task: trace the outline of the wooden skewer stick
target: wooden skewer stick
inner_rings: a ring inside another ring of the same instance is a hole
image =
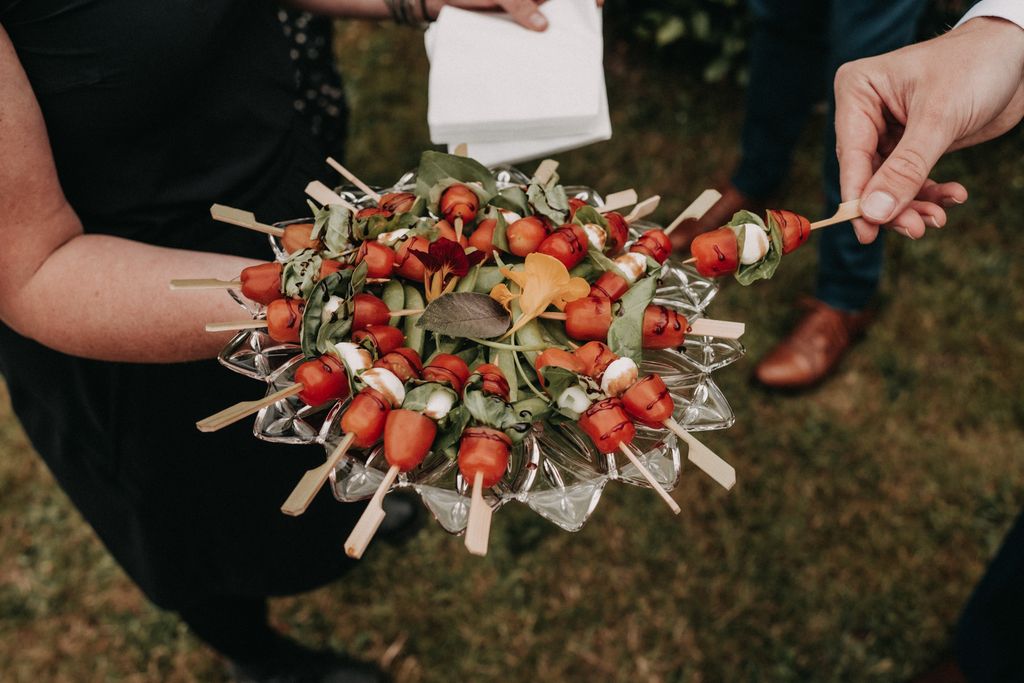
[[[632,223],[649,215],[657,209],[661,199],[659,195],[655,195],[636,205],[630,213],[625,218],[626,223]]]
[[[837,209],[836,213],[830,218],[821,220],[810,224],[810,229],[813,230],[850,220],[861,216],[859,199],[854,199],[840,204]]]
[[[463,219],[460,217],[456,217],[454,227],[456,238],[457,243],[461,241],[464,226],[463,223]]]
[[[238,288],[242,285],[240,281],[230,281],[215,279],[176,279],[170,281],[170,290],[177,290],[200,289],[227,289]]]
[[[208,332],[221,332],[248,329],[256,329],[265,328],[269,325],[265,319],[253,320],[207,323],[204,329]]]
[[[696,262],[697,259],[694,257],[692,257],[680,263],[683,265],[688,265]]]
[[[464,157],[468,156],[468,143],[460,143],[455,146],[453,153],[454,156]]]
[[[711,336],[728,339],[739,339],[745,331],[745,323],[701,318],[691,322],[688,334],[695,336]],[[551,311],[542,313],[538,317],[545,319],[558,320],[567,320],[567,313]]]
[[[534,173],[534,178],[539,184],[543,185],[547,183],[558,168],[559,162],[552,159],[544,159],[539,165]]]
[[[400,471],[398,465],[392,465],[352,531],[345,542],[345,551],[348,556],[355,559],[360,559],[386,515],[381,503]]]
[[[354,214],[358,212],[358,209],[346,201],[339,195],[319,181],[312,181],[305,187],[305,193],[324,206],[335,204],[339,204]]]
[[[688,206],[663,231],[668,235],[684,221],[690,219],[700,219],[721,197],[721,193],[713,189],[706,189]]]
[[[296,383],[279,390],[260,399],[240,402],[229,407],[196,423],[197,428],[203,432],[212,432],[221,429],[257,412],[265,407],[297,394],[303,390],[304,384]]]
[[[643,464],[632,451],[627,444],[621,443],[619,447],[621,451],[640,472],[652,487],[656,491],[675,514],[680,514],[681,510],[680,506],[674,501],[668,493],[654,477],[652,473]]]
[[[213,204],[210,209],[211,217],[215,220],[279,237],[284,236],[284,229],[258,222],[252,212],[242,210],[218,204]]]
[[[613,193],[607,196],[603,205],[598,210],[603,213],[619,210],[636,204],[638,200],[638,195],[633,188]]]
[[[469,517],[464,540],[466,548],[472,555],[485,556],[487,552],[490,528],[493,510],[483,497],[483,472],[477,472],[474,477]]]
[[[689,448],[688,459],[707,474],[725,489],[729,490],[736,484],[736,474],[734,468],[694,437],[677,422],[670,417],[663,424],[687,443]]]
[[[355,433],[347,433],[327,458],[323,465],[306,471],[284,503],[281,507],[281,511],[287,515],[298,516],[304,513],[326,481],[331,472],[350,447],[355,437]]]
[[[352,183],[365,194],[373,199],[376,204],[380,202],[381,196],[373,190],[360,179],[331,157],[327,157],[326,161],[331,167]]]

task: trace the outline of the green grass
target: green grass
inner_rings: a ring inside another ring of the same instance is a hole
[[[1021,134],[944,161],[940,175],[964,179],[972,201],[952,214],[949,227],[916,243],[892,239],[878,322],[831,383],[804,395],[771,394],[748,383],[751,368],[793,321],[792,294],[811,289],[814,249],[790,255],[775,280],[749,288],[727,285],[712,309],[716,317],[746,321],[749,358],[717,375],[737,414],[737,425],[706,440],[737,467],[739,484],[728,494],[691,469],[676,494],[685,511],[674,519],[651,492],[612,485],[588,526],[579,534],[565,534],[519,505],[497,513],[488,558],[470,558],[458,540],[431,526],[401,550],[378,544],[345,580],[310,594],[273,602],[274,623],[307,643],[340,647],[384,664],[398,681],[900,681],[929,662],[943,648],[958,611],[1024,501],[1024,277],[1018,256],[1023,254]],[[0,419],[0,679],[19,681],[221,681],[222,665],[172,617],[150,607],[98,543],[27,444],[4,400]],[[616,139],[562,156],[562,177],[608,190],[628,187],[665,197],[658,218],[669,219],[732,163],[741,115],[737,89],[697,84],[682,65],[672,68],[612,43],[607,62]],[[349,167],[380,183],[413,166],[425,144],[425,65],[416,31],[352,27],[339,40],[354,111]],[[809,131],[784,205],[816,217],[820,212],[818,135]]]

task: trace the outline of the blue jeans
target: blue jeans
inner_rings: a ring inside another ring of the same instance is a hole
[[[831,86],[836,70],[843,63],[900,48],[913,40],[925,0],[748,0],[756,23],[751,40],[751,61],[746,114],[741,141],[741,160],[732,182],[743,193],[760,201],[769,198],[782,184],[788,173],[794,148],[815,103],[828,96],[830,122],[834,119],[835,104]],[[816,297],[834,307],[854,312],[864,309],[877,292],[882,269],[883,249],[882,239],[863,247],[857,241],[850,223],[830,227],[816,237],[820,256]],[[826,200],[825,215],[831,215],[840,201],[839,172],[835,151],[835,131],[831,122],[825,130],[823,175]]]

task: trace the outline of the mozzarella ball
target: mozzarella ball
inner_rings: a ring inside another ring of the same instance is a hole
[[[633,284],[638,279],[643,276],[646,271],[647,265],[647,258],[644,254],[635,252],[627,252],[614,259],[614,262],[630,284]]]
[[[352,342],[339,342],[335,346],[338,356],[349,372],[351,376],[355,376],[368,369],[372,366],[372,356],[366,349]]]
[[[321,320],[325,323],[329,322],[336,317],[337,312],[341,306],[345,303],[345,299],[342,297],[332,295],[328,301],[324,305],[321,315]]]
[[[376,367],[368,369],[360,375],[359,379],[369,387],[381,393],[391,404],[395,408],[400,407],[405,397],[405,390],[402,381],[388,369]]]
[[[621,357],[609,364],[602,375],[601,384],[602,392],[609,396],[619,396],[637,381],[638,369],[634,361],[627,357]]]
[[[588,239],[588,247],[599,251],[603,251],[607,237],[607,233],[600,225],[594,224],[584,224],[583,229]]]
[[[570,410],[581,415],[591,405],[591,401],[584,390],[578,386],[568,388],[562,392],[557,401],[557,405],[561,408]]]
[[[743,248],[740,258],[740,263],[746,265],[751,265],[756,263],[763,259],[769,250],[770,245],[768,233],[758,225],[751,223],[747,223],[742,226],[744,231],[744,241]]]
[[[423,411],[424,415],[436,421],[445,417],[450,411],[454,404],[455,398],[451,391],[440,389],[431,393],[428,399],[426,407]]]
[[[394,243],[402,239],[411,231],[408,227],[388,232],[382,233],[377,237],[377,242],[390,246]]]

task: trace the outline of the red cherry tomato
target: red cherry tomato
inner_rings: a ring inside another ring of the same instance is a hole
[[[302,317],[305,305],[304,301],[300,299],[282,299],[273,300],[267,307],[266,318],[268,325],[268,333],[273,340],[283,343],[287,342],[296,343],[300,342],[300,333]]]
[[[439,236],[454,242],[456,241],[456,231],[447,221],[443,220],[437,222],[436,226],[439,230]],[[464,231],[458,242],[463,248],[467,247],[469,243]]]
[[[649,256],[654,259],[659,263],[664,263],[671,253],[672,249],[671,241],[664,231],[659,229],[652,229],[645,232],[630,248],[630,252],[640,253]]]
[[[356,263],[367,262],[367,278],[387,278],[391,276],[396,258],[395,252],[387,246],[378,242],[366,241],[361,246],[357,254]]]
[[[429,453],[437,431],[436,424],[429,418],[420,413],[405,409],[394,409],[387,415],[384,431],[384,455],[390,465],[399,467],[401,471],[406,472],[418,466]]]
[[[586,201],[575,197],[568,199],[569,211],[569,216],[570,220],[574,218],[577,211],[581,208],[588,205]]]
[[[577,349],[574,353],[583,365],[585,374],[599,382],[605,370],[618,356],[604,343],[597,341],[591,341]]]
[[[360,293],[353,296],[354,310],[352,321],[352,331],[364,329],[369,325],[386,325],[390,319],[390,311],[383,301],[372,294]]]
[[[266,305],[273,301],[284,297],[281,288],[282,263],[271,262],[245,268],[241,272],[240,277],[242,294],[251,300],[261,304]]]
[[[605,252],[612,255],[616,255],[622,251],[628,238],[629,232],[629,228],[628,224],[623,216],[617,212],[608,212],[603,214],[608,225]]]
[[[811,231],[809,220],[805,217],[787,210],[768,210],[769,220],[774,220],[781,230],[783,238],[783,254],[789,254],[808,240]]]
[[[463,431],[458,452],[458,465],[464,479],[472,486],[478,473],[482,474],[482,484],[486,489],[496,485],[504,475],[507,469],[512,442],[508,436],[498,430],[482,427],[469,427]]]
[[[360,343],[368,339],[373,343],[377,355],[382,356],[400,347],[404,342],[404,333],[395,326],[372,324],[363,329],[354,331],[351,336],[353,342]]]
[[[373,207],[366,207],[358,211],[354,217],[358,220],[364,220],[373,216],[379,215],[389,219],[392,216],[391,212],[383,208]]]
[[[621,397],[624,409],[633,420],[652,427],[660,426],[668,419],[672,417],[675,408],[673,400],[668,389],[658,374],[650,374],[634,383]]]
[[[588,240],[585,232],[581,226],[574,224],[567,224],[557,229],[550,235],[537,247],[537,251],[553,257],[562,262],[567,269],[571,269],[580,263],[585,258],[588,247]]]
[[[623,408],[622,403],[618,398],[610,397],[594,403],[581,416],[578,423],[581,428],[588,436],[600,453],[610,453],[619,449],[620,444],[630,444],[635,436],[635,428],[629,417]]]
[[[451,354],[436,354],[423,369],[423,379],[429,381],[450,384],[457,393],[461,394],[463,388],[470,375],[467,363],[459,357]]]
[[[378,367],[390,370],[395,375],[404,383],[411,379],[419,379],[424,369],[419,355],[415,350],[408,347],[399,347],[385,354],[379,359],[373,363],[373,367]]]
[[[448,222],[454,224],[456,218],[461,218],[466,224],[474,220],[479,206],[479,197],[467,186],[460,184],[454,184],[445,190],[441,195],[439,201],[439,208],[440,212]]]
[[[323,259],[320,270],[318,274],[318,280],[321,280],[334,273],[352,266],[342,263],[338,261],[329,259]]]
[[[426,254],[429,250],[429,242],[424,236],[415,236],[401,242],[397,248],[395,262],[397,275],[419,283],[423,282],[425,271],[423,264],[418,258],[409,254],[410,250],[420,251]]]
[[[630,287],[629,282],[615,272],[609,271],[603,273],[591,287],[590,296],[600,296],[608,299],[613,302],[618,300]]]
[[[383,433],[387,416],[391,410],[389,402],[385,396],[371,388],[365,388],[355,396],[342,416],[341,423],[342,432],[354,435],[353,444],[360,448],[368,448],[378,441]]]
[[[396,193],[387,193],[381,196],[378,206],[382,209],[393,214],[405,213],[411,210],[416,201],[416,197],[413,193],[405,192],[400,192]]]
[[[543,375],[541,371],[544,367],[551,366],[564,368],[578,374],[586,374],[586,368],[583,361],[573,353],[561,349],[551,348],[540,353],[536,358],[535,365],[539,381],[544,385]]]
[[[295,370],[295,382],[303,384],[303,390],[297,395],[305,404],[312,406],[319,406],[331,400],[344,400],[349,394],[349,385],[346,371],[342,363],[332,356],[325,355],[318,358],[304,362]]]
[[[716,277],[735,272],[739,266],[738,245],[736,235],[730,227],[723,227],[697,236],[692,242],[690,247],[692,256],[696,259],[695,265],[699,273],[706,277]]]
[[[507,402],[509,399],[510,388],[507,380],[502,371],[498,366],[491,364],[483,364],[474,369],[474,374],[480,375],[482,379],[482,391],[486,394],[498,396]]]
[[[680,347],[685,341],[685,337],[689,327],[686,317],[673,309],[657,305],[649,305],[644,313],[643,326],[643,348],[654,349],[663,349]]]
[[[488,258],[492,255],[495,248],[493,244],[493,237],[497,222],[495,219],[486,219],[478,224],[475,230],[469,237],[468,242],[470,246],[485,254]]]
[[[606,338],[612,321],[612,303],[608,298],[590,295],[570,302],[565,305],[564,311],[567,317],[565,323],[566,334],[574,339],[581,340],[602,340]]]
[[[310,235],[314,226],[308,223],[289,225],[284,227],[284,233],[281,239],[282,246],[286,252],[291,253],[305,249],[317,249],[320,241],[311,239]]]
[[[529,254],[535,252],[548,235],[547,224],[538,216],[529,216],[512,222],[507,228],[506,235],[510,253],[517,256],[524,257]]]

